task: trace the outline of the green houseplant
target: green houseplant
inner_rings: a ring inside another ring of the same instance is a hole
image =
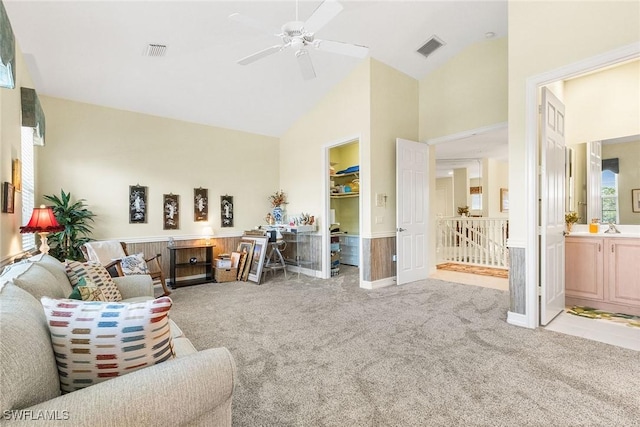
[[[458,215],[463,216],[468,216],[469,214],[469,206],[462,206],[457,208]]]
[[[577,213],[578,212],[572,211],[565,213],[565,221],[567,229],[568,234],[572,231],[573,224],[574,224],[579,221],[580,218]]]
[[[88,222],[93,222],[95,214],[88,210],[84,198],[73,202],[71,200],[71,193],[66,193],[61,188],[60,197],[53,195],[45,195],[44,199],[52,203],[53,212],[59,224],[65,227],[63,231],[50,234],[49,241],[51,248],[49,254],[61,261],[66,259],[77,260],[83,260],[83,255],[81,249],[82,245],[91,240],[89,236],[93,226]]]

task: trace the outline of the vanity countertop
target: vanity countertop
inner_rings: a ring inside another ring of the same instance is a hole
[[[589,233],[587,225],[579,224],[575,224],[573,230],[566,236],[577,237],[592,237],[615,238],[640,238],[640,226],[636,225],[616,225],[616,227],[621,233],[606,233],[605,231],[609,228],[607,224],[601,224],[599,233]]]

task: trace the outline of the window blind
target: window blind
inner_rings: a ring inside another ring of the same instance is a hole
[[[30,220],[34,207],[35,202],[34,153],[34,132],[32,127],[22,127],[21,132],[21,146],[22,168],[22,225],[26,225]],[[35,233],[24,233],[22,236],[22,250],[27,251],[35,249]]]

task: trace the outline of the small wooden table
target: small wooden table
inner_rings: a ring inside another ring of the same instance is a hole
[[[170,286],[173,288],[198,284],[213,282],[213,251],[214,245],[179,245],[168,247],[170,254]],[[203,272],[199,277],[178,282],[176,279],[176,273],[177,269],[193,268],[195,267],[204,268]],[[195,258],[196,262],[190,262],[190,258]],[[204,251],[204,258],[201,257]],[[199,253],[199,257],[194,255]]]

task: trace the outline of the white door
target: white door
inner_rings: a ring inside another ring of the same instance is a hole
[[[540,282],[541,293],[540,304],[540,323],[545,326],[557,315],[564,310],[565,299],[564,268],[564,230],[565,224],[564,217],[565,195],[565,121],[564,105],[547,89],[543,88],[542,92],[541,151],[541,192],[540,245],[541,249]]]
[[[427,247],[428,195],[428,160],[429,148],[426,144],[400,139],[396,139],[396,188],[397,202],[396,207],[397,229],[396,237],[397,247],[397,285],[403,284],[427,278],[428,274],[427,257]]]
[[[602,162],[601,145],[601,141],[592,141],[587,144],[587,199],[586,220],[588,224],[592,219],[596,218],[600,219],[602,211],[601,198]]]

